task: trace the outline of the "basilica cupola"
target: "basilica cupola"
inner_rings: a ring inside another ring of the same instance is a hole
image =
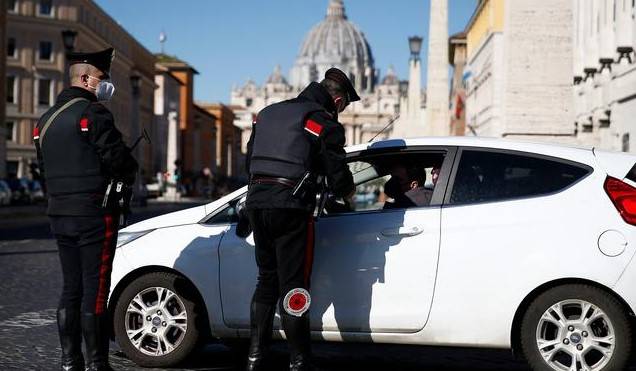
[[[374,89],[376,73],[372,53],[364,34],[358,27],[347,19],[343,0],[330,0],[325,18],[311,29],[305,38],[290,75],[292,85],[297,89],[301,89],[312,81],[318,81],[322,79],[326,70],[332,67],[336,67],[347,73],[359,92],[370,92]]]

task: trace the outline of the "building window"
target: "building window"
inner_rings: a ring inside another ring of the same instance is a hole
[[[12,37],[9,37],[7,43],[7,57],[13,58],[17,58],[17,54],[16,39]]]
[[[6,102],[14,104],[17,103],[17,80],[16,76],[7,76]]]
[[[40,0],[39,2],[38,11],[38,15],[45,16],[51,16],[53,15],[53,11],[52,0]]]
[[[17,10],[18,5],[18,1],[16,0],[7,0],[6,5],[7,3],[7,11],[10,13],[17,13],[18,9]]]
[[[51,97],[51,93],[52,83],[50,79],[39,79],[38,82],[38,105],[50,106],[52,101]]]
[[[49,41],[41,41],[39,45],[39,54],[38,58],[39,60],[48,61],[52,61],[53,54],[52,49],[52,43]]]
[[[7,121],[5,126],[5,130],[6,140],[9,141],[15,141],[16,139],[16,132],[17,128],[14,121]]]
[[[630,148],[630,137],[629,133],[625,133],[622,137],[622,151],[625,152],[629,152]]]

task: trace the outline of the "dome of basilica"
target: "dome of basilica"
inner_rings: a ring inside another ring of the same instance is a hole
[[[326,70],[332,67],[339,68],[349,75],[358,90],[371,90],[375,82],[374,62],[371,50],[363,32],[355,25],[348,20],[345,11],[343,0],[330,0],[325,19],[312,28],[305,38],[291,73],[292,86],[301,87],[311,82],[322,79]]]

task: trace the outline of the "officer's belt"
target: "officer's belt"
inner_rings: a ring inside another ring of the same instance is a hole
[[[256,176],[251,179],[250,184],[259,184],[274,185],[274,184],[286,186],[292,188],[296,186],[298,180],[287,179],[289,178],[277,177]]]

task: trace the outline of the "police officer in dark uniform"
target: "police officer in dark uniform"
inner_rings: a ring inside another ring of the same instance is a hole
[[[351,198],[354,188],[352,175],[345,161],[345,141],[344,128],[336,119],[349,103],[360,99],[347,76],[340,70],[333,68],[326,72],[324,80],[319,83],[313,82],[296,98],[268,106],[257,115],[248,147],[247,167],[251,176],[246,206],[256,245],[256,260],[259,270],[257,285],[251,304],[251,341],[246,370],[262,370],[264,357],[271,341],[274,313],[278,302],[282,325],[290,347],[290,370],[310,370],[310,332],[308,311],[312,299],[308,291],[313,253],[313,213],[316,201],[316,177],[323,176],[330,191],[337,197]]]
[[[114,92],[114,87],[108,80],[113,48],[95,53],[72,53],[68,56],[71,86],[60,93],[54,106],[41,117],[33,133],[41,170],[44,174],[48,196],[47,214],[58,245],[64,283],[57,313],[57,319],[62,352],[62,371],[88,370],[93,371],[111,370],[108,361],[110,325],[106,304],[110,287],[110,274],[117,238],[119,212],[110,201],[103,207],[104,196],[112,178],[132,185],[137,169],[137,163],[124,143],[121,134],[115,126],[112,114],[100,101],[108,101]],[[86,364],[81,349],[82,333],[85,342]]]

